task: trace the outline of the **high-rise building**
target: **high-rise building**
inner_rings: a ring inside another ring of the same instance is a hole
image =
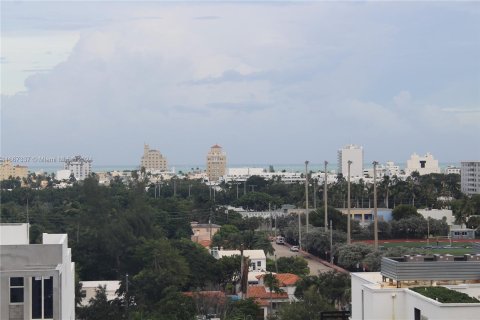
[[[352,161],[350,169],[350,173],[351,177],[363,177],[363,159],[364,161],[363,147],[351,144],[338,150],[338,173],[342,173],[345,178],[348,173],[348,161]]]
[[[149,145],[145,144],[144,147],[144,153],[141,159],[141,167],[144,167],[146,171],[167,171],[167,160],[158,150],[154,150],[149,148]]]
[[[64,169],[69,170],[73,173],[74,176],[77,181],[83,180],[89,176],[91,172],[91,166],[92,160],[90,159],[83,158],[82,156],[78,155],[76,157],[65,159]]]
[[[480,161],[461,161],[461,191],[467,195],[480,194]]]
[[[15,166],[9,161],[3,161],[1,162],[0,163],[0,181],[9,179],[11,177],[15,179],[19,176],[20,179],[25,178],[28,176],[28,167],[24,166],[16,165]]]
[[[422,157],[415,153],[413,153],[408,161],[407,159],[407,166],[404,173],[408,176],[412,174],[413,172],[417,171],[421,175],[425,175],[433,173],[439,173],[441,172],[437,159],[436,161],[430,153],[428,153]]]
[[[223,151],[221,146],[216,144],[212,146],[207,156],[207,175],[210,181],[218,181],[220,177],[224,176],[226,173],[226,155]]]

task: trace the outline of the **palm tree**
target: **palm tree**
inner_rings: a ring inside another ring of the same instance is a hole
[[[270,293],[270,305],[269,309],[270,309],[269,315],[273,315],[273,292],[277,293],[281,293],[282,291],[279,286],[279,282],[275,275],[271,272],[264,275],[264,283],[268,286]]]

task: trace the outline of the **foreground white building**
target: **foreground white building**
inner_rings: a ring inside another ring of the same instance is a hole
[[[461,161],[461,191],[467,195],[480,194],[480,161]]]
[[[429,152],[424,156],[420,156],[414,152],[409,160],[407,160],[407,166],[405,169],[405,175],[409,176],[416,171],[421,175],[425,175],[433,173],[441,173],[439,165],[438,160],[435,160],[433,156]]]
[[[345,178],[348,173],[348,161],[352,161],[350,169],[350,173],[351,177],[363,177],[363,166],[364,156],[363,147],[351,144],[338,150],[337,154],[338,160],[338,173],[342,173]]]
[[[443,319],[448,320],[455,319],[470,320],[479,319],[480,311],[480,303],[442,303],[415,292],[406,288],[398,288],[394,285],[382,281],[382,275],[378,272],[367,272],[365,273],[351,273],[352,293],[352,320],[372,320],[401,319],[424,320],[439,320]],[[450,289],[465,293],[477,299],[480,294],[480,284],[460,284],[445,286]]]
[[[27,319],[75,320],[75,266],[71,259],[71,250],[68,246],[67,234],[51,234],[43,233],[43,244],[29,244],[29,224],[0,224],[0,319],[14,320]]]

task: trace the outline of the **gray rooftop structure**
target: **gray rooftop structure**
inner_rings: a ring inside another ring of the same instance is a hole
[[[383,257],[381,263],[381,274],[384,279],[389,279],[397,281],[397,287],[403,281],[418,281],[429,280],[436,281],[459,280],[480,280],[480,254],[470,255],[459,256],[445,255],[423,256],[419,255],[415,256],[393,257],[391,258]]]

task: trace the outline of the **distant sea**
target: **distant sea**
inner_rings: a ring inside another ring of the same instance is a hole
[[[288,172],[304,172],[305,168],[305,164],[228,164],[228,168],[263,168],[268,170],[271,165],[275,171],[280,171],[285,170]],[[128,170],[140,170],[139,165],[134,164],[122,165],[96,165],[93,161],[92,166],[92,171],[97,172],[121,171]],[[200,165],[196,164],[182,164],[178,165],[173,165],[169,166],[169,169],[178,173],[181,171],[184,173],[190,172],[194,170],[205,170],[206,168],[205,164]],[[57,163],[55,164],[46,164],[29,166],[29,172],[44,172],[51,173],[64,168]],[[308,165],[308,170],[315,172],[324,170],[324,163],[318,164],[313,163]],[[440,163],[439,165],[442,171],[449,166],[454,166],[459,167],[461,163],[450,162],[446,163]],[[328,171],[337,170],[337,163],[329,163],[327,167]],[[395,163],[395,165],[399,165],[402,170],[406,167],[406,163]],[[364,163],[364,169],[372,168],[371,163]]]

